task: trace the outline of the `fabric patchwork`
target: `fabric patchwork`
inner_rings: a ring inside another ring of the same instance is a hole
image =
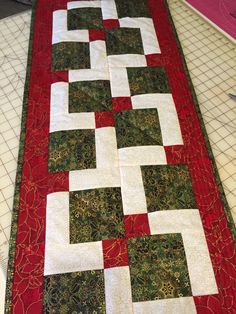
[[[147,0],[135,0],[135,3],[131,2],[133,1],[121,0],[115,0],[117,9],[118,15],[119,18],[126,17],[151,17],[150,11],[148,7]]]
[[[106,32],[106,40],[107,54],[110,55],[133,54],[144,54],[143,46],[142,41],[140,30],[139,28],[118,28],[114,29],[107,29]]]
[[[61,131],[50,133],[49,150],[49,155],[48,166],[49,172],[69,171],[71,170],[96,168],[96,161],[95,138],[95,130],[70,130],[68,131]]]
[[[128,77],[131,94],[132,95],[155,93],[169,93],[170,91],[167,78],[166,73],[163,67],[135,67],[127,68]]]
[[[116,129],[117,139],[118,148],[137,146],[158,145],[162,145],[162,140],[161,131],[159,123],[158,113],[156,109],[141,109],[139,110],[132,110],[119,112],[115,114]]]
[[[111,95],[110,82],[107,80],[97,80],[93,81],[80,81],[74,82],[69,84],[69,113],[78,112],[84,112],[107,111],[112,111],[112,99]]]
[[[92,271],[77,272],[45,276],[44,279],[44,290],[43,309],[43,313],[96,313],[101,314],[106,313],[105,307],[104,274],[103,270],[94,270]]]
[[[101,10],[100,8],[76,8],[78,9],[74,9],[68,10],[67,14],[67,18],[68,30],[85,29],[102,29],[103,27],[102,15]]]
[[[197,208],[195,197],[193,192],[191,180],[189,172],[187,165],[164,165],[160,166],[141,166],[142,177],[145,191],[147,206],[149,212],[153,212],[159,210],[182,209],[186,209]]]
[[[60,71],[76,69],[86,69],[90,68],[90,62],[89,43],[83,42],[60,42],[62,43],[53,44],[52,47],[52,70],[55,71]]]
[[[39,101],[38,111],[32,105],[28,107],[27,126],[35,126],[26,130],[26,148],[21,153],[20,165],[27,163],[22,174],[24,189],[16,195],[16,208],[13,224],[11,259],[9,264],[6,311],[24,313],[37,312],[67,314],[123,313],[128,314],[139,313],[180,312],[193,313],[205,307],[218,313],[222,304],[230,309],[232,296],[230,281],[234,270],[227,261],[233,258],[232,242],[227,231],[227,252],[223,256],[227,272],[214,272],[212,266],[217,264],[213,245],[208,248],[204,232],[214,240],[209,226],[215,226],[220,217],[221,227],[217,229],[216,241],[224,237],[219,233],[227,225],[227,220],[222,218],[222,208],[211,168],[195,116],[192,100],[181,60],[168,19],[168,13],[162,0],[155,12],[155,0],[56,1],[53,5],[46,5],[46,1],[38,0],[40,9],[36,16],[36,27],[41,29],[40,40],[34,40],[32,69],[34,74],[30,83],[30,101],[35,104]],[[192,187],[191,178],[200,207],[214,210],[214,215],[207,212],[209,219],[203,220],[204,230]],[[26,163],[33,155],[32,146],[40,162],[47,155],[49,175],[45,177],[45,164],[39,162],[39,167],[35,167],[35,162]],[[201,152],[200,161],[191,163],[191,177],[187,165],[176,165],[181,160],[193,160],[197,152]],[[165,150],[168,145],[172,147],[175,165],[161,166],[171,162]],[[171,95],[168,80],[172,81],[182,77],[180,84],[174,84]],[[174,106],[178,95],[183,95],[184,102]],[[51,89],[51,93],[47,92],[40,103],[39,92]],[[181,154],[175,153],[175,145],[184,146]],[[167,63],[173,65],[167,76],[164,67]],[[192,294],[190,310],[185,301]],[[45,144],[32,142],[30,138],[43,140]],[[186,117],[182,115],[187,106],[190,110]],[[25,197],[27,191],[27,204],[18,201]],[[222,252],[223,240],[217,245]],[[43,80],[38,79],[41,73],[45,73]],[[54,72],[50,74],[51,61]],[[212,207],[212,198],[216,205]]]
[[[124,236],[123,215],[121,193],[120,188],[101,188],[99,189],[70,192],[70,243],[91,242],[106,239],[120,238]]]
[[[165,235],[146,236],[134,238],[130,238],[127,240],[132,290],[132,296],[133,302],[138,302],[155,300],[159,299],[174,298],[192,295],[191,290],[185,253],[181,234],[163,234]]]

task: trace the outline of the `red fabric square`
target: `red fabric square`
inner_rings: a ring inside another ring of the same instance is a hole
[[[108,19],[103,21],[103,25],[105,29],[115,28],[119,28],[120,26],[119,20],[117,19]]]
[[[68,71],[54,71],[56,72],[51,72],[51,83],[62,82],[68,82]]]
[[[103,30],[91,29],[89,31],[89,39],[90,43],[92,41],[101,40],[105,40],[105,35]]]
[[[164,66],[165,64],[164,59],[163,61],[163,56],[160,54],[147,54],[149,55],[145,55],[145,56],[147,63],[148,66]]]
[[[106,127],[110,126],[114,126],[115,125],[114,116],[112,112],[95,112],[95,120],[96,128]]]
[[[124,216],[125,233],[126,237],[126,238],[142,236],[146,235],[150,235],[150,229],[148,219],[148,214],[136,214],[132,215],[128,215]]]
[[[118,239],[107,240],[103,240],[102,242],[104,261],[104,268],[109,268],[113,267],[126,266],[128,265],[128,254],[126,240],[121,238],[116,238]]]
[[[117,112],[125,110],[129,110],[133,108],[132,107],[131,98],[129,97],[113,97],[112,99],[113,111]]]
[[[164,148],[166,156],[167,162],[168,164],[172,164],[187,163],[187,157],[186,150],[184,145],[175,145],[173,146],[164,146]]]

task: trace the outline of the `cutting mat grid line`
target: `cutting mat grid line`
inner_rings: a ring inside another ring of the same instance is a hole
[[[236,77],[236,47],[226,38],[203,20],[191,10],[178,0],[168,0],[170,8],[179,37],[183,48],[187,63],[199,102],[201,110],[224,189],[234,218],[236,222],[236,123],[236,103],[228,97],[228,93],[236,93],[236,83],[234,77]],[[30,11],[4,19],[0,21],[0,268],[6,272],[12,208],[19,141],[22,104],[27,58],[28,42],[30,27]]]
[[[11,214],[13,203],[14,187],[17,163],[21,120],[22,102],[24,87],[30,26],[30,19],[31,13],[29,11],[24,13],[0,20],[0,109],[0,265],[2,273],[6,273],[7,266],[8,252],[11,223]]]

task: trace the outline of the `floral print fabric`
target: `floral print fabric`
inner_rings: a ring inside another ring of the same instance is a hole
[[[95,270],[93,271],[88,271],[71,273],[56,275],[46,276],[44,280],[44,286],[45,290],[43,304],[43,313],[48,314],[54,313],[63,314],[67,313],[74,314],[106,314],[105,307],[104,278],[103,270]]]
[[[89,45],[89,43],[83,42],[60,42],[62,43],[53,44],[52,49],[52,69],[55,71],[62,71],[81,68],[82,69],[86,69],[90,68]]]
[[[49,153],[48,169],[51,172],[67,171],[72,170],[79,169],[96,168],[95,139],[95,134],[94,130],[71,130],[69,131],[61,131],[55,132],[50,134]]]
[[[193,208],[197,208],[197,206],[188,169],[186,165],[170,165],[166,166],[142,166],[141,168],[143,181],[144,185],[148,211],[151,212],[159,210],[182,209]]]
[[[69,113],[78,112],[85,112],[112,111],[112,103],[110,86],[110,82],[105,80],[98,80],[94,81],[84,81],[74,82],[69,84]]]
[[[169,298],[181,297],[191,295],[191,290],[187,266],[184,250],[182,238],[180,234],[165,234],[167,235],[147,236],[135,238],[130,238],[128,241],[128,247],[133,301],[136,302],[146,301]]]
[[[115,122],[117,138],[118,148],[126,147],[138,146],[153,145],[162,145],[162,138],[157,109],[141,109],[138,110],[123,111],[115,115]]]
[[[70,243],[91,242],[106,239],[120,238],[124,236],[123,213],[120,188],[103,188],[105,189],[88,190],[82,191],[70,192]]]

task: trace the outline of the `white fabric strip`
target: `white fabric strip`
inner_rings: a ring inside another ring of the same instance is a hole
[[[112,67],[109,69],[110,73],[111,91],[112,97],[129,97],[131,96],[130,91],[127,72],[126,68],[115,68]]]
[[[55,245],[68,245],[70,240],[69,239],[69,192],[58,192],[52,193],[47,195],[46,222],[47,220],[46,229],[46,247],[51,248]]]
[[[147,213],[147,207],[145,193],[142,178],[141,170],[139,166],[128,167],[120,167],[121,179],[121,188],[123,207],[124,215]]]
[[[160,47],[158,41],[155,30],[153,22],[151,18],[134,18],[127,17],[119,19],[120,24],[120,28],[121,27],[140,28],[143,46],[145,55],[159,53],[161,53]]]
[[[90,112],[86,113],[69,113],[64,115],[51,117],[50,128],[50,132],[60,131],[64,130],[85,129],[95,129],[95,116],[93,112]]]
[[[96,163],[97,169],[105,169],[110,168],[119,167],[118,155],[117,146],[116,136],[116,132],[114,127],[106,127],[102,128],[99,128],[95,129],[96,154]]]
[[[57,10],[53,12],[53,34],[60,32],[68,31],[67,30],[67,10]]]
[[[116,4],[114,0],[102,0],[101,3],[102,12],[103,20],[110,19],[118,19],[117,9],[116,8]]]
[[[137,302],[133,303],[134,312],[132,313],[137,314],[197,314],[196,309],[193,297],[185,297],[181,298],[174,298],[158,300],[142,302]]]
[[[64,130],[83,129],[95,129],[95,116],[94,112],[78,113],[69,113],[68,105],[69,95],[69,84],[65,82],[58,82],[51,85],[51,90],[50,113],[50,132],[60,131]]]
[[[87,69],[73,70],[69,70],[69,82],[83,81],[100,80],[110,80],[110,76],[109,73],[108,68],[104,68],[106,69]]]
[[[188,269],[191,285],[193,295],[198,296],[218,293],[217,287],[209,253],[199,212],[197,209],[186,209],[184,210],[173,210],[153,212],[148,214],[150,229],[152,234],[178,233],[182,234],[184,246],[188,267]]]
[[[182,145],[183,141],[181,131],[177,114],[174,101],[171,94],[143,94],[141,95],[136,95],[131,97],[133,110],[134,109],[157,108],[158,112],[162,135],[163,143],[164,146],[178,145]]]
[[[121,166],[148,165],[158,165],[167,164],[165,151],[163,146],[136,146],[134,147],[122,148],[118,150],[119,158],[119,162]]]
[[[146,59],[144,55],[132,54],[124,54],[122,55],[109,55],[108,58],[109,67],[114,67],[118,68],[119,67],[123,68],[128,67],[142,67],[147,66],[147,64]]]
[[[109,169],[94,169],[80,170],[70,171],[69,174],[69,191],[83,190],[100,188],[111,187],[120,187],[121,183],[120,182],[120,175],[119,168],[113,168]]]
[[[72,9],[81,8],[88,8],[86,7],[95,8],[100,8],[101,6],[101,1],[71,1],[73,2],[68,2],[67,4],[67,8],[68,10]]]
[[[60,43],[61,42],[89,42],[89,34],[88,30],[70,30],[72,31],[58,32],[54,34],[53,33],[53,37],[52,44]]]
[[[45,251],[45,255],[44,276],[48,275],[66,273],[80,271],[104,269],[103,259],[102,240],[97,242],[92,242],[76,244],[60,245],[55,245],[51,248],[46,247]]]
[[[107,54],[106,49],[105,41],[100,40],[96,40],[89,43],[90,49],[90,59],[91,67],[92,69],[103,68],[107,68],[108,66]]]
[[[123,267],[115,267],[107,269],[104,269],[105,288],[106,308],[106,313],[111,314],[118,313],[133,314],[133,308],[131,290],[130,273],[128,265]]]

